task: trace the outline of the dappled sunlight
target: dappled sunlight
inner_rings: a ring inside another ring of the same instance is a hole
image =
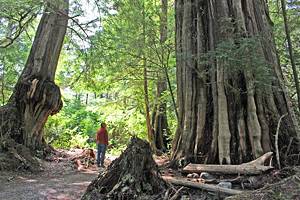
[[[38,199],[69,200],[75,200],[79,199],[86,189],[89,184],[98,176],[99,170],[96,165],[92,165],[79,171],[75,167],[72,158],[82,155],[85,149],[75,149],[68,151],[64,150],[60,150],[58,154],[48,158],[51,160],[43,163],[44,171],[37,173],[26,173],[23,175],[18,175],[14,176],[11,174],[3,174],[0,180],[8,180],[7,184],[0,186],[0,200],[17,199],[13,197],[18,195],[18,199]]]
[[[300,27],[300,5],[297,0],[214,0],[60,0],[0,0],[0,200],[19,200],[43,199],[47,200],[106,199],[210,199],[211,195],[216,199],[250,190],[263,190],[266,185],[294,176],[281,186],[270,185],[270,199],[289,199],[290,195],[300,196],[298,188],[300,159],[299,146],[300,92],[299,75],[300,47],[299,43]]]
[[[70,184],[72,185],[83,186],[87,186],[91,183],[87,181],[84,182],[78,182]]]

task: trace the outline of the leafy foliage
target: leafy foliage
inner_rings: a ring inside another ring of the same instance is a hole
[[[143,82],[143,59],[146,58],[147,78],[149,82],[149,93],[151,105],[154,109],[156,98],[156,82],[159,71],[166,67],[170,75],[173,88],[176,88],[175,79],[175,63],[173,47],[173,41],[174,37],[173,28],[173,12],[170,12],[169,31],[170,38],[165,44],[161,44],[159,37],[160,3],[152,0],[141,0],[137,1],[129,0],[124,1],[108,1],[98,4],[98,8],[106,15],[101,17],[101,26],[91,38],[91,45],[89,48],[83,47],[79,43],[75,43],[70,33],[66,39],[65,49],[63,50],[57,72],[57,82],[65,90],[71,90],[77,94],[69,97],[69,101],[63,110],[64,114],[59,117],[62,122],[66,116],[69,119],[74,119],[73,115],[67,116],[66,113],[74,113],[74,110],[67,108],[73,104],[75,96],[84,96],[88,93],[88,104],[82,107],[84,113],[90,110],[97,111],[98,121],[94,122],[99,124],[99,119],[104,120],[109,124],[109,131],[111,138],[111,146],[118,149],[126,144],[131,135],[137,135],[142,138],[146,137]],[[169,93],[166,93],[160,101],[167,102],[170,125],[174,133],[176,125],[174,110]],[[73,128],[68,123],[65,127],[70,127],[65,134],[72,135]],[[91,137],[91,134],[85,130],[80,133]],[[83,124],[85,120],[78,122],[73,122]],[[163,53],[164,63],[161,62]],[[49,123],[48,130],[52,127]],[[95,133],[96,127],[93,128]],[[82,99],[81,106],[84,101]]]
[[[271,84],[272,76],[269,64],[265,60],[261,52],[257,51],[259,43],[258,41],[262,39],[258,37],[246,38],[242,37],[238,37],[233,40],[225,41],[218,44],[216,50],[210,52],[205,54],[200,57],[200,61],[204,64],[208,64],[208,63],[217,59],[221,59],[225,61],[225,66],[227,71],[238,74],[241,71],[248,71],[253,73],[256,87],[265,87],[268,83],[269,87]],[[202,71],[198,73],[203,73]]]
[[[177,123],[169,91],[166,91],[160,99],[156,98],[156,82],[159,75],[166,70],[169,75],[172,88],[176,96],[175,66],[174,29],[175,24],[173,2],[169,0],[168,27],[168,40],[162,44],[160,40],[160,1],[154,0],[109,0],[95,1],[96,8],[99,12],[91,22],[82,22],[79,16],[88,15],[84,9],[86,5],[90,6],[92,1],[75,0],[71,3],[70,20],[69,29],[56,73],[56,83],[61,87],[64,98],[64,108],[60,113],[50,118],[45,129],[46,138],[53,146],[62,148],[95,146],[94,137],[101,121],[107,121],[112,153],[117,153],[123,149],[132,135],[136,135],[142,138],[146,138],[145,112],[143,84],[143,69],[146,65],[149,88],[150,107],[152,111],[158,101],[167,102],[168,123],[172,134],[174,134]],[[36,19],[43,5],[44,1],[26,0],[11,1],[7,0],[0,0],[0,46],[4,46],[10,42],[7,37],[13,37],[18,31],[18,24],[22,16],[28,13],[23,22],[24,28],[14,42],[5,48],[0,48],[1,104],[5,104],[8,100],[27,58],[36,27]],[[199,58],[205,65],[212,59],[223,57],[227,60],[228,69],[234,72],[255,68],[255,83],[258,88],[266,83],[265,79],[271,78],[267,65],[261,57],[260,52],[255,51],[258,38],[237,38],[233,41],[225,41],[218,45],[218,49]],[[294,84],[288,57],[286,40],[285,39],[283,21],[277,1],[271,0],[269,4],[271,17],[274,23],[274,30],[281,63],[291,97],[295,96]],[[300,59],[299,28],[299,3],[295,1],[288,1],[288,14],[295,54],[298,64]],[[200,77],[205,72],[198,72]],[[244,57],[246,51],[248,56]]]
[[[4,105],[9,98],[13,90],[15,84],[17,80],[25,65],[26,60],[30,50],[32,41],[34,34],[35,23],[33,23],[31,28],[27,28],[27,33],[20,35],[20,37],[15,40],[13,44],[5,48],[0,48],[0,63],[1,91],[0,95],[1,99],[1,104]]]
[[[296,105],[296,99],[295,82],[294,84],[292,69],[289,57],[288,49],[288,45],[286,39],[284,24],[281,5],[279,1],[273,0],[269,2],[270,13],[272,20],[275,39],[277,50],[278,48],[278,53],[283,73],[285,78],[285,82],[288,88],[289,95],[293,101],[294,105]],[[293,47],[295,62],[298,67],[298,75],[299,77],[300,49],[300,26],[299,28],[300,20],[300,6],[298,1],[290,0],[292,1],[287,1],[287,6],[288,24],[290,28],[290,33]],[[294,107],[297,108],[297,106]]]

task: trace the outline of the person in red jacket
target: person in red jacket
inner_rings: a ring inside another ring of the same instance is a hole
[[[105,123],[101,123],[101,127],[98,130],[96,134],[97,152],[97,166],[100,167],[104,167],[104,164],[105,154],[108,144],[108,133],[106,128],[106,124]]]

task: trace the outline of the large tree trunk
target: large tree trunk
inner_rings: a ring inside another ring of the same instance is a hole
[[[199,162],[236,164],[249,161],[260,156],[264,153],[274,149],[274,136],[279,117],[288,112],[288,117],[284,118],[279,135],[279,143],[280,149],[285,149],[291,137],[297,138],[293,143],[294,148],[290,151],[297,152],[297,144],[299,137],[299,131],[297,122],[283,84],[283,78],[278,61],[267,8],[264,0],[176,0],[176,47],[179,120],[177,131],[173,143],[173,158],[177,159],[183,157],[193,159]]]
[[[47,2],[47,6],[39,24],[33,44],[25,67],[14,89],[14,91],[7,105],[1,107],[0,111],[1,119],[1,129],[3,136],[2,145],[8,147],[3,140],[12,139],[16,143],[24,145],[32,150],[40,149],[44,147],[43,132],[43,128],[48,116],[56,113],[61,109],[62,105],[60,90],[58,86],[54,82],[55,73],[67,26],[68,18],[68,0],[65,1]]]

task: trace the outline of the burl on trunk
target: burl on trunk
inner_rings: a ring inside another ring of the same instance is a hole
[[[60,89],[54,82],[55,73],[67,26],[68,18],[68,0],[63,1],[48,1],[45,10],[38,27],[29,56],[24,69],[18,80],[8,104],[0,108],[1,125],[1,137],[0,150],[12,152],[19,145],[24,145],[31,150],[41,150],[45,147],[45,143],[43,139],[43,128],[48,117],[58,112],[62,107]]]

